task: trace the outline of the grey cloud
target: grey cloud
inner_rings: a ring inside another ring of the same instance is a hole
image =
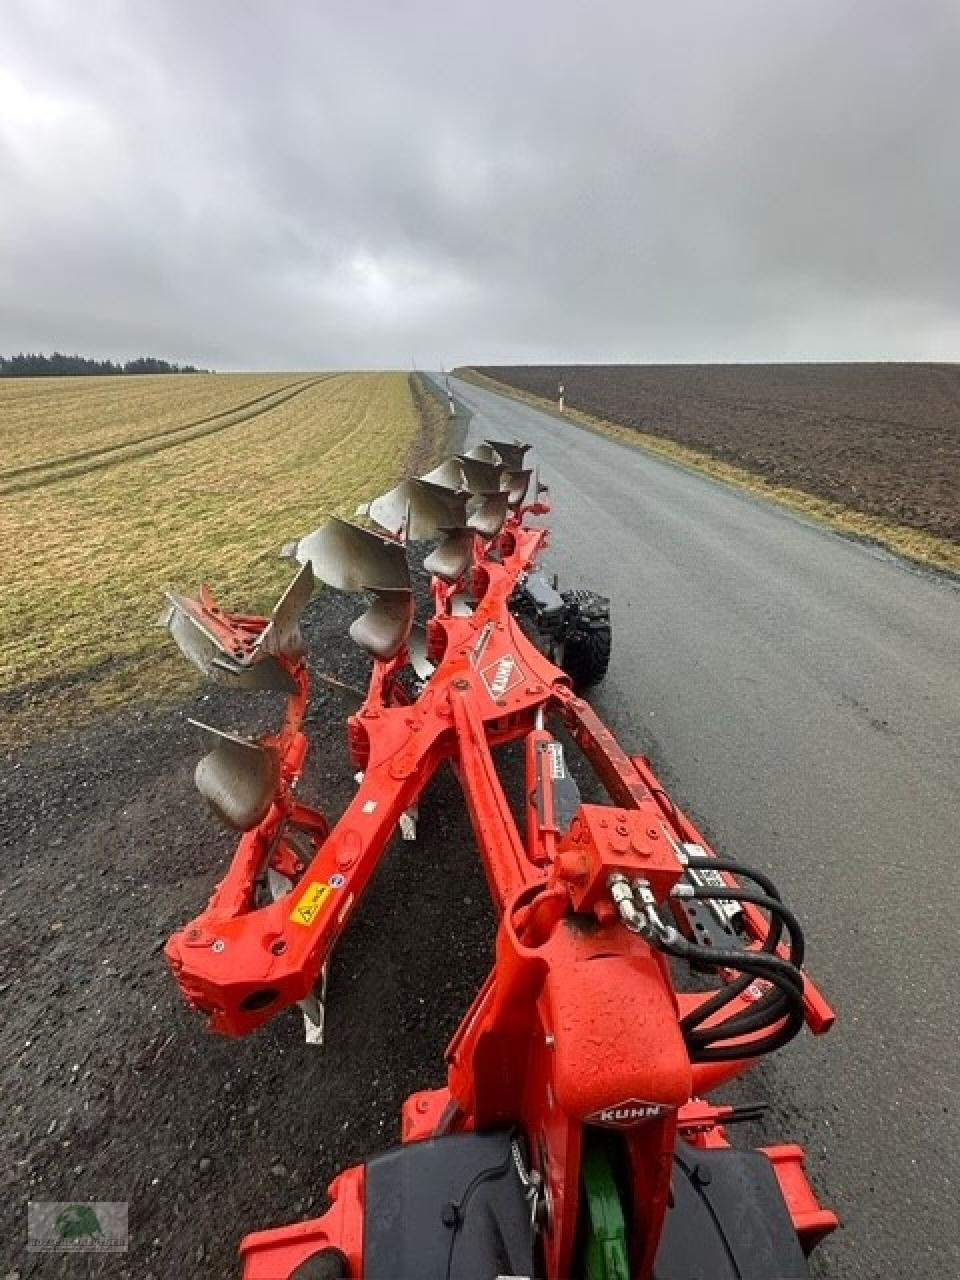
[[[183,3],[13,2],[7,4],[0,62],[0,350],[54,347],[123,356],[148,351],[228,368],[377,367],[444,361],[960,358],[960,270],[954,245],[960,209],[960,171],[953,157],[960,124],[960,11],[952,0],[762,3],[443,4]]]

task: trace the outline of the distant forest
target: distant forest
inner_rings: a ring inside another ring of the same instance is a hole
[[[37,353],[21,354],[10,357],[0,356],[0,377],[87,376],[149,374],[178,374],[207,373],[211,371],[188,364],[180,364],[153,357],[140,357],[123,362],[116,362],[54,352],[48,356]]]

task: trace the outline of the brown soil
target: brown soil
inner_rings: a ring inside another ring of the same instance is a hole
[[[568,406],[627,427],[672,440],[754,472],[769,480],[940,537],[960,543],[960,366],[947,364],[811,364],[803,365],[721,365],[475,366],[478,372],[526,392],[554,400],[562,379]]]

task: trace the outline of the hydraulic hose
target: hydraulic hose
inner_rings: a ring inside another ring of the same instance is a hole
[[[695,897],[728,900],[751,901],[770,913],[770,927],[762,945],[762,951],[774,952],[779,942],[782,924],[786,924],[791,936],[790,961],[799,968],[803,962],[805,947],[802,930],[798,920],[783,904],[778,888],[768,876],[733,859],[703,854],[688,855],[688,865],[695,869],[710,869],[727,871],[739,877],[752,881],[761,887],[767,896],[765,901],[750,897],[736,885],[729,892],[721,891],[714,893],[713,886],[696,886]],[[733,1001],[750,985],[752,979],[749,975],[729,984],[713,998],[702,1005],[684,1023],[692,1028]],[[769,1009],[773,1001],[767,1001],[763,1007]],[[755,1023],[753,1019],[746,1026]]]
[[[775,920],[786,926],[789,936],[789,964],[797,972],[804,957],[804,938],[799,922],[793,913],[778,898],[737,888],[699,886],[683,897],[703,900],[708,899],[750,902],[769,912],[771,916],[771,924],[761,952],[735,952],[741,959],[739,963],[727,966],[740,970],[745,975],[724,988],[699,1006],[682,1020],[681,1025],[691,1047],[699,1049],[720,1041],[754,1033],[779,1021],[790,1013],[793,1003],[792,996],[785,995],[781,984],[774,982],[776,990],[765,994],[753,1008],[714,1026],[700,1030],[702,1023],[732,1002],[759,976],[769,979],[767,973],[756,974],[755,967],[743,964],[744,956],[779,958],[771,955],[781,930],[772,928]],[[714,965],[719,965],[718,952],[714,949],[698,948],[701,953],[706,951]]]
[[[662,946],[663,950],[679,959],[696,961],[733,969],[744,974],[749,982],[758,978],[768,981],[776,988],[776,993],[765,997],[750,1011],[712,1027],[701,1030],[683,1027],[693,1062],[727,1061],[759,1056],[781,1046],[796,1035],[803,1025],[803,976],[788,961],[766,953],[700,947],[679,936],[676,940]],[[721,1043],[768,1027],[777,1027],[768,1036],[744,1045],[728,1045]],[[704,1005],[695,1012],[699,1016]]]
[[[711,899],[750,902],[771,913],[771,920],[775,919],[786,926],[790,938],[789,951],[789,963],[798,969],[802,966],[805,950],[805,943],[801,927],[796,917],[780,900],[745,890],[723,888],[708,886],[698,887],[684,895],[685,899]],[[737,980],[685,1018],[682,1024],[685,1030],[696,1026],[732,1000],[749,985],[749,981]],[[762,953],[773,953],[780,930],[769,929],[762,947]]]
[[[743,975],[692,1011],[681,1024],[692,1062],[726,1061],[758,1056],[783,1045],[799,1031],[804,1022],[802,961],[804,950],[803,933],[795,916],[785,907],[771,882],[763,878],[774,890],[774,895],[743,889],[739,885],[703,886],[687,883],[673,889],[676,899],[727,900],[749,902],[770,913],[769,929],[761,951],[707,947],[690,941],[662,919],[649,884],[641,878],[631,882],[621,873],[614,873],[608,882],[613,900],[626,927],[643,936],[666,955],[716,969],[728,968]],[[768,982],[773,989],[762,996],[753,1007],[710,1027],[702,1027],[703,1021],[729,1004],[758,978]],[[774,949],[785,925],[790,936],[789,959],[782,958]],[[769,1035],[737,1046],[728,1042],[752,1035],[769,1028]]]
[[[761,951],[706,947],[690,941],[660,917],[650,886],[641,879],[631,884],[623,874],[614,874],[608,882],[622,921],[666,954],[713,968],[729,968],[744,975],[694,1010],[681,1024],[692,1060],[704,1062],[760,1056],[790,1039],[803,1025],[803,979],[799,968],[804,948],[803,935],[796,917],[785,907],[774,889],[774,895],[743,889],[738,886],[703,886],[687,884],[673,890],[678,899],[749,901],[770,913],[770,926]],[[758,978],[767,981],[773,987],[750,1009],[714,1026],[702,1028],[702,1021],[726,1006]],[[774,950],[784,925],[790,936],[790,959],[782,959]],[[745,1045],[723,1043],[753,1034],[771,1027],[770,1034]]]

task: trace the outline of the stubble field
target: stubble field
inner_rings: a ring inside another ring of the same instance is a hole
[[[233,608],[268,609],[289,578],[289,567],[277,557],[282,542],[320,525],[329,513],[350,513],[360,499],[387,487],[417,453],[431,454],[406,374],[326,374],[322,373],[9,380],[0,383],[0,543],[4,548],[0,601],[0,733],[8,741],[33,732],[79,722],[98,710],[138,697],[185,692],[192,676],[156,627],[164,587],[175,586],[192,593],[205,580]]]
[[[0,884],[0,1087],[9,1120],[0,1135],[0,1276],[28,1280],[80,1275],[76,1256],[26,1252],[27,1203],[31,1200],[120,1200],[129,1203],[130,1252],[110,1259],[111,1276],[142,1280],[238,1275],[237,1244],[244,1232],[321,1212],[333,1173],[393,1140],[402,1100],[413,1088],[442,1081],[442,1048],[489,964],[492,925],[481,906],[449,936],[451,882],[467,902],[486,900],[482,871],[452,779],[440,780],[426,803],[413,876],[407,856],[389,859],[335,958],[325,1050],[305,1046],[298,1018],[284,1018],[243,1042],[211,1037],[180,995],[161,951],[167,936],[201,910],[236,841],[207,812],[192,778],[201,743],[187,716],[254,734],[264,730],[263,695],[240,694],[197,678],[155,622],[168,581],[192,590],[205,578],[235,607],[269,607],[292,573],[276,553],[282,542],[456,449],[463,423],[449,423],[445,404],[405,374],[55,380],[0,385],[5,572],[1,588],[0,842],[6,873]],[[336,816],[355,788],[345,742],[345,717],[355,704],[340,690],[317,680],[308,719],[311,751],[299,794]],[[317,592],[303,619],[313,672],[364,685],[370,661],[346,636],[359,602],[338,592]],[[435,946],[409,945],[412,917]]]

